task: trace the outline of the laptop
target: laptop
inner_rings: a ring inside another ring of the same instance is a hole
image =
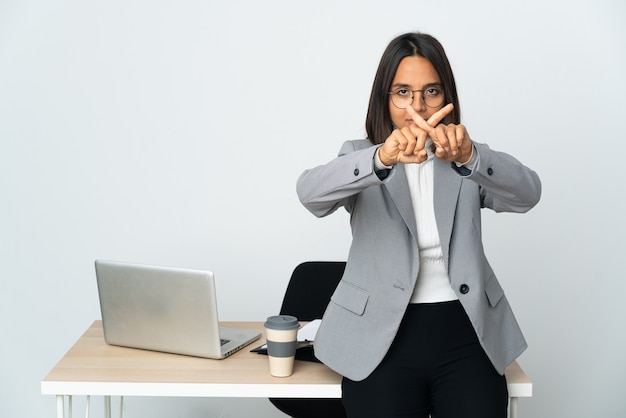
[[[223,359],[259,338],[261,334],[259,330],[250,330],[219,327],[214,276],[212,272],[208,271],[156,266],[101,260],[95,260],[95,267],[105,339],[107,344],[157,351],[215,359]]]

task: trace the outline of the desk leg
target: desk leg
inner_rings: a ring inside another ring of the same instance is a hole
[[[111,418],[111,396],[104,396],[105,417],[106,418]]]
[[[518,416],[517,412],[518,402],[518,398],[516,397],[512,397],[510,398],[509,407],[509,418],[517,418]]]
[[[64,418],[64,404],[65,400],[64,395],[58,395],[56,396],[57,404],[57,418]]]

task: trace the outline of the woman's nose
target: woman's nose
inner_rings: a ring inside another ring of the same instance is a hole
[[[423,112],[427,109],[426,108],[423,98],[419,95],[414,95],[413,100],[411,106],[414,108],[416,112]]]

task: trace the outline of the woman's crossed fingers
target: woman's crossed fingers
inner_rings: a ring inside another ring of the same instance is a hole
[[[414,121],[416,125],[410,125],[400,129],[395,129],[379,150],[379,157],[384,165],[392,165],[396,163],[421,163],[427,159],[427,153],[425,148],[425,144],[428,137],[435,135],[434,126],[438,125],[443,118],[452,111],[454,105],[450,104],[434,113],[427,121],[422,118],[411,108],[407,108],[409,114]]]
[[[453,104],[449,104],[432,115],[427,121],[417,114],[414,109],[409,106],[407,111],[417,126],[427,132],[436,147],[435,154],[438,158],[448,161],[467,160],[471,154],[471,141],[464,125],[458,124],[441,125],[440,122],[453,108]]]

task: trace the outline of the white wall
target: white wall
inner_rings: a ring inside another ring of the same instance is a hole
[[[513,154],[540,173],[544,187],[542,202],[527,215],[484,213],[486,249],[514,307],[531,347],[519,360],[533,380],[535,397],[519,402],[523,417],[626,417],[625,307],[623,178],[626,150],[623,122],[626,64],[626,4],[620,0],[603,0],[503,2],[492,0],[366,2],[362,1],[156,1],[0,0],[0,416],[54,416],[54,398],[40,394],[40,381],[99,313],[92,260],[102,258],[213,269],[217,275],[222,320],[259,320],[276,312],[292,268],[304,259],[345,259],[350,236],[344,212],[319,221],[297,202],[294,183],[302,170],[333,158],[343,140],[363,137],[366,107],[373,76],[382,51],[391,38],[402,32],[417,29],[437,35],[448,51],[459,85],[465,122],[474,139]],[[125,416],[281,417],[265,399],[126,399]],[[100,401],[94,400],[93,417],[101,414]]]

